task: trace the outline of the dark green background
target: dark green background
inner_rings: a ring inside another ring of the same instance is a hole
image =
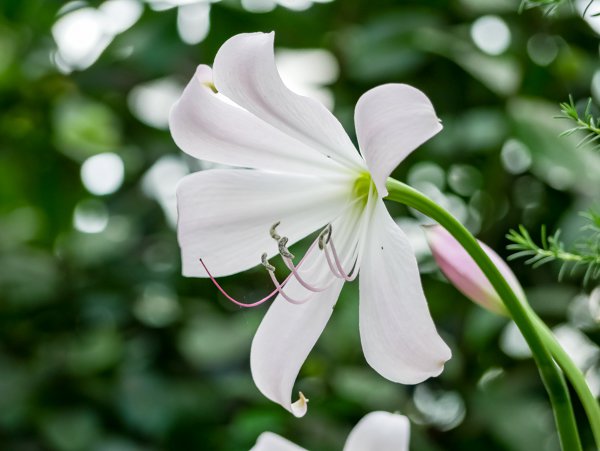
[[[592,78],[598,67],[598,38],[585,22],[568,7],[549,18],[538,9],[517,13],[518,1],[433,1],[337,0],[299,13],[280,7],[265,15],[246,12],[233,0],[212,5],[211,30],[204,43],[188,47],[177,35],[175,10],[156,12],[146,6],[139,22],[117,37],[91,68],[62,75],[49,58],[55,47],[50,31],[62,2],[2,0],[0,10],[0,449],[14,451],[246,450],[265,429],[276,432],[311,450],[339,450],[353,424],[371,410],[400,411],[412,418],[412,450],[556,450],[558,446],[547,399],[532,360],[507,356],[500,344],[506,321],[468,302],[433,269],[430,257],[422,260],[425,287],[434,320],[455,354],[442,376],[415,387],[392,384],[376,374],[364,361],[358,334],[357,284],[346,286],[329,325],[302,370],[297,385],[311,398],[308,416],[298,420],[262,396],[251,382],[248,358],[251,338],[267,306],[243,311],[225,302],[208,281],[181,277],[176,236],[158,203],[142,192],[141,177],[164,154],[180,155],[168,132],[143,125],[130,111],[126,96],[138,84],[168,76],[186,84],[198,63],[210,64],[219,46],[231,35],[246,31],[276,31],[276,46],[291,48],[326,48],[340,63],[340,79],[332,85],[338,116],[352,136],[353,105],[363,92],[383,82],[411,83],[429,95],[446,129],[414,154],[394,174],[400,179],[425,183],[442,168],[448,180],[442,190],[475,220],[468,223],[481,238],[506,257],[504,233],[521,223],[536,232],[542,223],[563,228],[566,242],[575,243],[581,221],[576,212],[592,205],[600,191],[600,153],[574,147],[574,141],[557,137],[567,124],[552,118],[571,92],[578,101],[590,96]],[[516,261],[513,267],[541,315],[551,326],[569,321],[597,342],[599,330],[575,296],[585,291],[577,274],[558,284],[554,266],[533,270]],[[73,228],[73,210],[80,201],[93,198],[80,181],[80,165],[87,156],[106,151],[119,153],[125,162],[125,184],[114,194],[98,197],[110,213],[108,229],[98,234],[81,233]],[[511,29],[511,46],[499,57],[484,55],[472,42],[469,31],[474,20],[487,13],[500,15]],[[501,150],[508,139],[517,139],[528,148],[533,160],[528,170],[512,175],[501,162]],[[268,288],[266,275],[258,269],[222,281],[229,291],[250,298]],[[527,41],[540,32],[558,48],[557,56],[547,67],[534,64],[528,54]],[[492,80],[502,70],[521,75],[514,91]],[[575,405],[587,450],[593,446],[583,411]],[[166,314],[146,297],[166,297],[173,316]],[[410,211],[391,205],[394,216],[411,216]],[[587,365],[599,375],[597,356]]]

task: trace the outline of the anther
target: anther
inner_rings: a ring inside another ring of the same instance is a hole
[[[278,241],[279,253],[280,253],[282,257],[286,258],[293,259],[295,258],[293,254],[288,250],[286,246],[288,241],[289,241],[288,237],[281,237]]]
[[[277,241],[281,240],[281,236],[277,234],[276,229],[280,224],[282,222],[278,221],[272,225],[270,229],[270,236]]]
[[[303,393],[299,391],[299,399],[290,405],[293,413],[296,417],[301,417],[305,415],[307,410],[309,399],[305,397]]]
[[[263,253],[261,257],[261,262],[264,267],[270,272],[275,272],[275,268],[276,269],[273,265],[270,264],[267,258],[267,253]]]
[[[331,236],[332,227],[329,223],[320,233],[318,237],[318,245],[320,250],[324,250],[326,244],[328,244]]]

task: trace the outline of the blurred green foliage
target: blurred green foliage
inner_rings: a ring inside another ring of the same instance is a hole
[[[276,31],[276,46],[294,49],[320,48],[332,52],[339,65],[339,78],[328,87],[335,98],[335,113],[352,134],[353,105],[361,94],[379,83],[409,82],[428,93],[446,129],[409,158],[394,174],[440,201],[482,239],[506,257],[506,231],[522,223],[532,230],[560,227],[567,242],[576,240],[582,220],[574,213],[591,205],[600,193],[600,154],[576,148],[577,138],[558,138],[565,124],[553,119],[570,93],[576,100],[599,95],[598,37],[573,8],[548,17],[538,8],[519,11],[519,1],[442,0],[337,0],[297,12],[280,6],[267,13],[251,13],[234,0],[213,3],[210,12],[211,31],[201,44],[187,46],[176,32],[177,8],[156,11],[144,3],[133,26],[114,33],[96,62],[81,70],[71,70],[58,58],[53,28],[58,19],[87,4],[33,0],[0,2],[0,415],[0,449],[14,451],[244,450],[250,448],[261,431],[275,431],[311,450],[339,450],[352,426],[369,410],[401,411],[412,418],[412,450],[557,450],[551,411],[533,363],[506,321],[468,303],[436,270],[419,237],[418,218],[405,208],[390,206],[415,243],[434,320],[455,355],[440,378],[412,387],[393,384],[379,377],[363,360],[358,333],[356,285],[346,286],[331,322],[301,372],[297,385],[311,398],[309,414],[300,421],[264,398],[252,384],[248,359],[251,339],[266,307],[242,311],[226,303],[207,280],[182,279],[168,188],[163,193],[150,173],[157,161],[170,162],[168,175],[202,167],[181,155],[166,130],[164,98],[188,81],[198,63],[210,64],[219,46],[231,35],[246,31]],[[589,357],[582,365],[596,391],[600,390],[599,333],[578,274],[558,285],[551,265],[535,271],[515,261],[512,265],[541,315],[552,325],[566,323],[586,344]],[[91,156],[109,153],[118,157],[124,172],[122,181],[107,171],[94,186],[82,179],[82,166]],[[248,299],[269,287],[264,272],[257,270],[222,280],[226,289]],[[486,34],[478,35],[476,23],[490,15],[509,36],[502,49],[486,48]],[[580,405],[575,405],[587,450],[593,446]],[[145,95],[158,79],[163,97]],[[87,28],[80,37],[84,42],[94,30]]]

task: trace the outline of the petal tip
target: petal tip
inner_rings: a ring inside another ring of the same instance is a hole
[[[303,393],[299,391],[299,399],[295,402],[291,404],[291,412],[298,418],[302,417],[306,414],[308,406],[309,399],[305,397]]]

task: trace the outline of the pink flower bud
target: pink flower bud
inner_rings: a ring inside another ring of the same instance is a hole
[[[468,298],[493,312],[506,315],[506,310],[501,299],[485,275],[472,258],[454,237],[441,226],[436,225],[425,227],[427,238],[434,257],[441,270],[451,283]],[[509,284],[519,299],[525,300],[524,292],[515,275],[504,261],[493,250],[483,243],[478,241],[480,245],[496,266]]]

